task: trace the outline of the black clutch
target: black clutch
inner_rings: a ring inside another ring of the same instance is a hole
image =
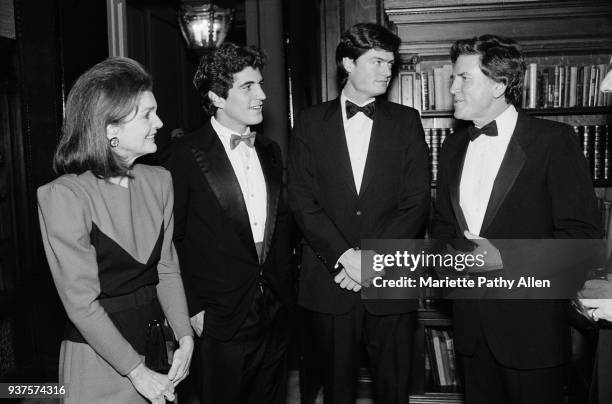
[[[145,365],[152,370],[161,373],[166,374],[170,369],[173,353],[176,345],[172,331],[169,327],[157,320],[153,320],[148,325],[146,342]]]

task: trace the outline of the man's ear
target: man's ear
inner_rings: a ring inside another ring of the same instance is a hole
[[[225,103],[225,99],[219,96],[215,93],[212,91],[208,91],[208,93],[207,94],[212,103],[215,107],[223,109]]]
[[[343,57],[342,62],[342,64],[346,72],[349,74],[352,72],[355,66],[355,63],[354,59],[347,57]]]
[[[499,82],[495,82],[493,91],[495,92],[493,93],[495,98],[499,98],[503,96],[505,94],[507,87],[506,79],[503,79],[505,80]]]

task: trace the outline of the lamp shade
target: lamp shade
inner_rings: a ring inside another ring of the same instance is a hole
[[[191,1],[187,0],[182,2],[179,9],[179,24],[183,35],[190,49],[197,51],[204,51],[219,46],[225,39],[230,28],[233,16],[233,9],[218,7],[211,2],[199,1]]]

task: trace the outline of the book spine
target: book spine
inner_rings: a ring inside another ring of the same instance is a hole
[[[603,178],[606,180],[610,179],[610,171],[609,167],[610,155],[610,138],[609,125],[605,125],[604,128],[604,169]]]
[[[602,170],[603,166],[602,145],[602,127],[599,125],[595,125],[593,130],[594,134],[593,141],[593,179],[601,179]]]
[[[568,108],[569,104],[570,92],[570,66],[566,65],[567,66],[564,66],[564,99],[563,106]]]
[[[425,71],[426,72],[421,72],[421,91],[422,107],[423,111],[427,111],[430,110],[429,97],[429,82],[428,78],[429,74]]]
[[[577,66],[572,66],[570,70],[570,87],[569,100],[568,107],[575,107],[577,104],[577,88],[578,74],[578,70]]]
[[[560,69],[558,65],[554,66],[554,79],[553,100],[553,107],[559,107],[560,95],[559,93],[560,87],[559,83]]]
[[[444,110],[444,95],[443,91],[444,87],[444,72],[443,68],[439,67],[440,68],[434,68],[433,72],[434,78],[434,88],[435,88],[434,92],[435,96],[434,95],[435,100],[434,104],[435,106],[434,110]]]
[[[593,172],[593,148],[592,135],[590,126],[585,125],[582,132],[583,138],[582,137],[583,143],[583,152],[588,164],[589,172]]]
[[[537,104],[536,105],[537,97],[537,63],[529,63],[529,95],[528,108],[536,108]]]
[[[430,110],[436,110],[438,109],[436,104],[438,100],[436,100],[435,95],[435,91],[434,76],[433,71],[430,71],[428,76],[429,96],[429,102]]]

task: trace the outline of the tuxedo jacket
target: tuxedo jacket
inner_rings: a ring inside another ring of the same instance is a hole
[[[290,262],[289,215],[281,194],[282,182],[282,158],[279,146],[275,142],[258,135],[254,147],[257,152],[265,179],[267,191],[267,215],[261,264],[258,257],[241,188],[222,144],[209,121],[197,131],[173,142],[163,164],[172,174],[175,196],[175,223],[174,240],[179,258],[188,304],[190,317],[205,309],[204,332],[218,339],[227,340],[235,334],[247,315],[260,281],[267,282],[280,300],[290,304],[294,295]]]
[[[489,239],[556,239],[565,238],[588,239],[601,237],[599,213],[586,161],[581,152],[578,141],[571,127],[561,123],[533,118],[519,111],[517,123],[495,180],[479,236]],[[494,357],[503,365],[520,369],[528,369],[560,365],[569,358],[569,329],[566,319],[567,301],[535,300],[456,300],[454,304],[455,341],[458,352],[468,355],[474,352],[479,326],[483,331]],[[464,160],[469,141],[466,129],[446,138],[441,154],[436,204],[431,236],[443,239],[461,238],[467,227],[459,202],[459,190]],[[546,267],[548,263],[542,262],[534,266]],[[584,280],[582,273],[573,279]],[[533,260],[539,259],[534,252]],[[503,262],[505,251],[501,251]]]
[[[340,100],[337,99],[308,108],[299,115],[291,141],[288,184],[290,205],[303,236],[299,277],[298,302],[304,307],[322,313],[342,314],[347,312],[360,301],[360,294],[340,288],[333,279],[337,271],[334,267],[339,257],[348,249],[359,247],[362,239],[394,239],[422,237],[424,225],[428,218],[430,199],[430,180],[427,148],[419,114],[416,110],[383,100],[377,100],[368,152],[359,195],[356,190],[343,124]],[[393,301],[365,301],[367,310],[375,314],[387,314],[407,312],[416,309],[415,300],[397,300]]]

